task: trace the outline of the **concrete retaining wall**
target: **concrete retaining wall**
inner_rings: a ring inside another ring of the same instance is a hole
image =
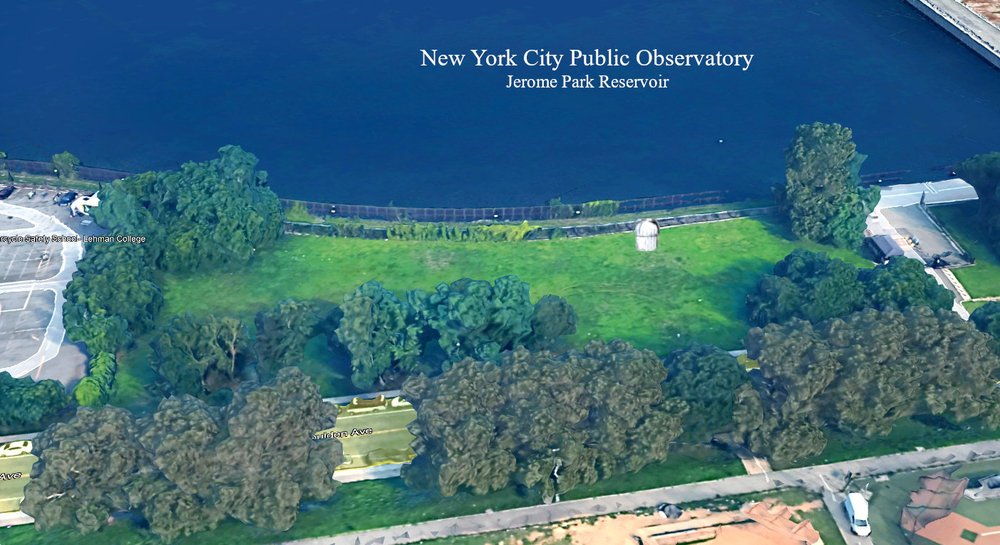
[[[956,0],[904,0],[909,4],[940,26],[989,62],[996,68],[1000,69],[1000,30],[964,5]]]

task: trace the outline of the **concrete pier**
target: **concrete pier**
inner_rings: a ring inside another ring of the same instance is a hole
[[[1000,29],[981,15],[958,0],[906,0],[908,3],[983,57],[995,67],[1000,69]]]

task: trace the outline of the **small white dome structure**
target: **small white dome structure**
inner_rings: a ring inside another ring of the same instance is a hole
[[[657,223],[649,218],[639,221],[635,228],[637,250],[643,252],[656,251],[658,243],[658,236],[660,229]]]

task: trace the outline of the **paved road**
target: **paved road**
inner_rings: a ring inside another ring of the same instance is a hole
[[[476,534],[550,523],[577,518],[633,511],[663,503],[683,503],[790,487],[801,487],[818,492],[842,490],[846,485],[848,476],[859,477],[954,464],[959,462],[1000,458],[1000,439],[938,449],[862,459],[755,475],[749,475],[623,494],[444,519],[403,526],[287,542],[286,545],[396,545],[455,535]]]

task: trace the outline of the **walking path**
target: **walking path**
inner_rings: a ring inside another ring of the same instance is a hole
[[[403,526],[286,542],[286,545],[397,545],[450,536],[474,534],[548,524],[571,519],[633,511],[656,506],[661,503],[685,503],[721,497],[761,492],[790,487],[799,487],[818,492],[841,490],[850,478],[949,465],[964,462],[1000,458],[1000,439],[969,444],[785,470],[764,474],[748,475],[629,493],[450,518]]]

